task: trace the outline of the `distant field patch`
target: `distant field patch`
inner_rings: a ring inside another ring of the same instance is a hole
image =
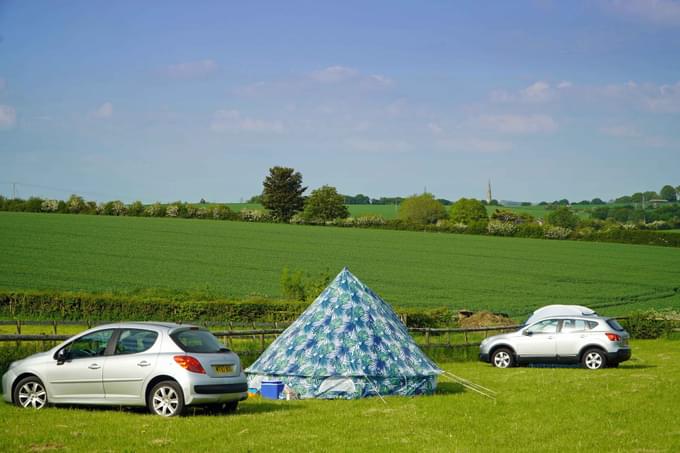
[[[494,310],[520,316],[539,306],[551,303],[573,303],[601,307],[603,312],[619,314],[634,308],[680,307],[680,295],[673,290],[679,286],[680,254],[677,249],[604,243],[591,243],[397,231],[179,219],[13,213],[1,212],[0,217],[0,287],[8,289],[40,289],[129,292],[153,289],[173,292],[210,291],[225,297],[242,297],[252,294],[280,297],[279,280],[283,266],[315,273],[327,269],[334,274],[346,266],[393,305],[404,307],[445,307]]]

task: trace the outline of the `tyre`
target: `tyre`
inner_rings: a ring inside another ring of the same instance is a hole
[[[48,401],[46,390],[41,380],[34,376],[29,376],[19,381],[16,386],[13,393],[13,400],[16,405],[21,407],[28,408],[41,409],[47,405]]]
[[[598,349],[590,349],[585,351],[582,357],[581,362],[583,367],[592,370],[603,369],[606,365],[606,358],[605,353]]]
[[[165,417],[169,417],[181,415],[185,410],[183,393],[180,386],[174,381],[162,381],[155,385],[150,392],[148,400],[148,408],[151,413]]]
[[[496,367],[501,368],[508,368],[514,366],[515,362],[514,356],[511,350],[504,348],[499,348],[492,353],[491,360],[491,364]]]

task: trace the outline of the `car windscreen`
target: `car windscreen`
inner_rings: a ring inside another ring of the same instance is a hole
[[[229,350],[224,345],[219,342],[213,334],[205,330],[189,328],[185,330],[180,330],[173,333],[171,337],[180,348],[186,352],[201,353],[211,353],[224,352]]]
[[[608,325],[612,328],[617,331],[623,331],[624,329],[617,320],[613,319],[608,319],[607,322]]]

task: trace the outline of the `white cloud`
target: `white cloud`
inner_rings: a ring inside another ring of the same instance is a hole
[[[615,125],[613,126],[608,126],[600,128],[600,132],[606,135],[614,137],[625,138],[634,138],[642,136],[639,131],[636,127],[628,125]]]
[[[427,128],[434,134],[437,135],[441,134],[443,132],[443,128],[438,124],[433,122],[431,122],[427,124]]]
[[[113,104],[107,101],[100,105],[92,114],[93,117],[100,119],[110,119],[113,115]]]
[[[455,138],[436,141],[436,145],[441,151],[460,152],[493,153],[507,151],[512,149],[512,143],[505,141],[488,139],[473,138]]]
[[[606,8],[618,14],[642,21],[658,25],[676,26],[680,26],[680,2],[672,0],[610,0],[605,2]]]
[[[319,70],[315,71],[310,74],[311,78],[322,83],[336,83],[352,79],[359,76],[359,71],[355,69],[339,65],[335,65]]]
[[[680,80],[674,84],[655,85],[650,83],[640,84],[630,81],[623,84],[616,84],[608,85],[595,90],[600,94],[613,99],[631,103],[642,109],[657,113],[676,113],[680,112]]]
[[[192,79],[205,77],[217,71],[218,67],[217,63],[214,60],[208,59],[197,61],[185,62],[167,66],[163,71],[166,76],[176,79]]]
[[[214,113],[210,126],[212,130],[220,132],[239,132],[262,133],[281,133],[285,131],[283,123],[279,121],[270,121],[252,118],[243,116],[238,110],[219,110]]]
[[[514,102],[525,103],[544,103],[555,99],[559,96],[559,91],[570,88],[574,85],[568,81],[562,81],[554,86],[545,81],[539,80],[525,88],[517,91],[495,90],[490,93],[490,101],[500,103]]]
[[[0,105],[0,129],[9,129],[13,128],[16,124],[16,110],[12,106],[6,105]]]
[[[401,153],[409,151],[411,147],[407,142],[400,140],[387,140],[365,139],[350,139],[345,142],[348,147],[355,151],[374,153],[391,153],[389,152]]]
[[[476,120],[477,124],[483,128],[493,130],[500,133],[517,134],[522,134],[545,133],[552,132],[557,129],[557,124],[551,116],[543,114],[525,115],[520,115],[507,114],[503,115],[485,115],[480,117]]]
[[[544,81],[538,81],[524,89],[520,91],[521,98],[530,102],[544,102],[548,100],[552,97],[550,84]]]

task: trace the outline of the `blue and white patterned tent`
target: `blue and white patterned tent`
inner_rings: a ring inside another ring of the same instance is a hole
[[[432,393],[436,387],[437,376],[443,372],[416,345],[405,326],[387,303],[344,268],[334,280],[293,324],[286,329],[247,370],[249,387],[259,389],[262,380],[280,380],[301,398],[357,398],[375,395],[412,395]]]

